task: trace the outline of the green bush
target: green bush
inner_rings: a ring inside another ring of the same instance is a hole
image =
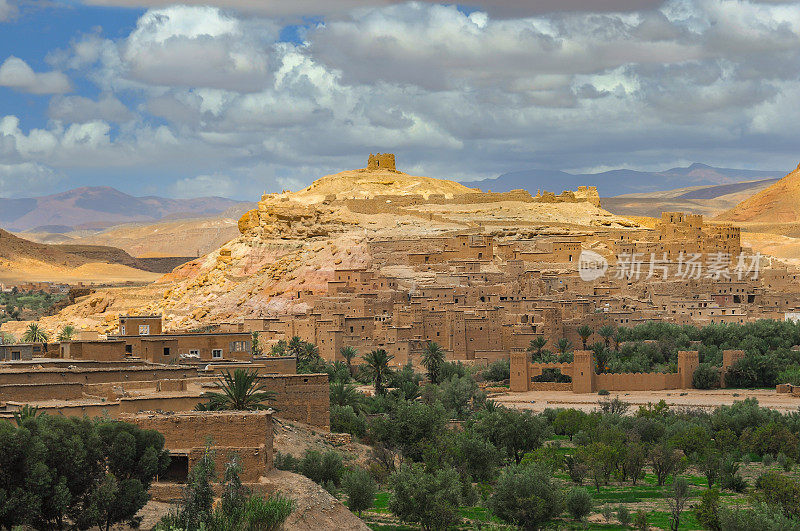
[[[568,493],[565,499],[565,506],[570,515],[577,521],[583,521],[591,512],[593,505],[592,497],[585,488],[577,487],[573,487]]]
[[[342,483],[344,491],[348,499],[348,506],[351,511],[357,512],[360,517],[363,510],[368,509],[372,506],[376,493],[376,484],[368,471],[358,468],[345,474]]]
[[[788,383],[794,385],[800,385],[800,366],[795,365],[787,368],[779,373],[776,378],[776,384]]]
[[[311,479],[318,484],[323,485],[330,481],[334,486],[339,486],[344,469],[341,455],[337,452],[331,450],[323,453],[310,449],[305,452],[303,457],[300,461],[298,469],[300,473]]]
[[[621,526],[626,528],[631,524],[632,516],[629,509],[623,505],[620,505],[617,510],[617,518]]]
[[[510,379],[510,360],[499,360],[490,364],[482,374],[484,380],[491,382],[501,382]]]
[[[435,472],[426,472],[424,466],[420,464],[402,465],[398,471],[392,475],[390,483],[392,491],[389,502],[389,510],[403,521],[418,523],[425,529],[447,529],[460,522],[459,508],[461,487],[457,473],[451,469],[441,469]]]
[[[552,474],[545,468],[534,465],[523,466],[517,465],[511,465],[506,467],[498,480],[495,490],[489,501],[489,506],[493,513],[508,523],[529,529],[537,529],[560,514],[563,509],[563,501],[561,492],[553,481]]]
[[[693,373],[692,382],[693,387],[697,389],[710,389],[719,387],[720,383],[720,373],[718,369],[706,363],[699,365]]]
[[[300,463],[300,460],[292,455],[287,453],[286,454],[279,451],[274,454],[273,462],[276,469],[294,472],[298,471]]]
[[[125,422],[45,415],[27,416],[20,419],[20,426],[0,420],[0,529],[28,526],[38,529],[60,529],[67,520],[81,528],[96,526],[103,528],[119,522],[131,521],[147,500],[147,491],[154,477],[166,468],[169,462],[162,435],[156,431],[144,430]]]
[[[716,489],[706,489],[701,496],[701,501],[694,509],[694,513],[697,520],[704,528],[713,531],[720,531],[719,510],[720,506],[719,501],[719,491]]]
[[[366,434],[367,426],[366,420],[364,416],[356,413],[351,405],[342,406],[331,404],[330,409],[330,421],[331,431],[337,433],[347,433],[360,438]]]
[[[608,390],[602,389],[600,390],[599,390],[597,394],[601,396],[607,396],[611,393]]]

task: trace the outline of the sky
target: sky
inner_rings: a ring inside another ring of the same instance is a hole
[[[369,152],[395,152],[399,169],[409,173],[464,181],[495,177],[503,172],[540,168],[592,173],[617,168],[656,170],[698,162],[725,167],[791,171],[800,160],[800,2],[775,0],[478,0],[462,4],[381,0],[226,0],[177,4],[156,0],[0,0],[0,197],[24,197],[53,193],[80,186],[112,186],[131,194],[182,197],[216,195],[255,201],[261,193],[301,188],[322,175],[365,166]]]

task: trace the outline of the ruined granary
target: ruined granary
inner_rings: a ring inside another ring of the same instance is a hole
[[[391,153],[377,153],[376,155],[370,154],[368,159],[367,170],[396,170],[395,163],[395,155]]]

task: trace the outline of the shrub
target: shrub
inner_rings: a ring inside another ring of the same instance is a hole
[[[363,437],[366,433],[366,421],[364,416],[356,413],[351,405],[342,406],[331,404],[330,409],[330,421],[331,431],[337,433],[348,433],[357,437]]]
[[[601,396],[607,396],[611,393],[609,391],[605,389],[600,389],[597,394]]]
[[[753,530],[766,531],[800,531],[800,521],[786,515],[768,504],[760,503],[748,509],[735,509],[727,507],[721,507],[719,513],[720,528],[729,531],[749,531]]]
[[[701,497],[701,502],[694,509],[695,516],[698,522],[706,529],[713,531],[720,531],[719,510],[719,491],[716,489],[709,489],[704,491]]]
[[[276,469],[281,470],[296,472],[299,468],[300,460],[292,455],[283,453],[277,451],[274,456],[274,465]]]
[[[253,495],[247,499],[244,506],[244,514],[243,519],[246,524],[245,529],[269,531],[274,531],[281,528],[282,524],[292,513],[294,506],[294,501],[277,493],[267,498]]]
[[[330,482],[337,487],[340,483],[344,468],[340,454],[334,451],[328,451],[324,453],[314,450],[307,450],[299,464],[299,472],[320,485]]]
[[[376,486],[374,481],[370,474],[364,469],[359,468],[346,474],[343,479],[343,487],[348,499],[348,506],[351,511],[357,512],[360,517],[363,510],[370,508],[374,502],[376,491]]]
[[[787,477],[775,472],[769,472],[757,478],[756,485],[757,491],[755,495],[756,498],[769,504],[778,506],[787,514],[795,518],[800,518],[800,484],[794,478]]]
[[[772,456],[771,454],[767,453],[762,458],[762,464],[766,467],[768,467],[774,464],[775,460]]]
[[[568,493],[565,500],[566,509],[573,518],[578,521],[583,521],[591,512],[593,505],[591,496],[586,489],[579,487],[573,487]]]
[[[536,529],[557,516],[562,512],[563,503],[561,493],[552,480],[552,475],[547,469],[534,465],[523,466],[517,465],[509,465],[503,472],[498,481],[494,492],[489,501],[490,509],[501,519],[509,523],[529,529]]]
[[[648,522],[648,513],[642,510],[638,510],[635,514],[634,519],[634,524],[635,528],[641,531],[647,531],[649,527]]]
[[[422,464],[404,465],[391,477],[392,493],[389,502],[389,510],[403,521],[419,523],[424,529],[446,529],[461,521],[458,511],[461,487],[457,473],[451,469],[441,469],[433,473],[426,472]]]
[[[510,379],[510,360],[499,360],[489,365],[482,375],[484,380],[492,382],[501,382]]]
[[[786,472],[790,472],[795,464],[793,459],[789,458],[783,452],[777,454],[777,462]]]
[[[692,381],[693,387],[697,389],[710,389],[719,387],[720,383],[720,373],[718,369],[708,364],[704,363],[699,365],[693,374]]]
[[[632,516],[628,508],[622,505],[620,505],[617,510],[617,518],[621,526],[626,528],[631,524]]]
[[[780,384],[783,383],[788,383],[794,385],[800,385],[800,366],[795,365],[784,370],[780,372],[776,378],[776,383]]]

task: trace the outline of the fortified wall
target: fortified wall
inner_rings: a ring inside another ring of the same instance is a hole
[[[653,391],[675,389],[691,389],[694,372],[699,365],[699,351],[678,351],[678,371],[674,373],[651,372],[647,373],[597,373],[594,357],[592,351],[574,351],[572,363],[534,363],[529,361],[529,353],[522,349],[516,349],[511,354],[511,370],[510,389],[515,392],[555,390],[570,390],[575,393],[593,393],[602,389],[610,391]],[[564,375],[571,377],[572,383],[559,383],[555,389],[552,382],[538,382],[533,379],[542,374],[545,369],[557,369]],[[725,350],[723,354],[723,364],[721,372],[721,387],[725,387],[724,376],[733,364],[744,356],[744,350]]]

